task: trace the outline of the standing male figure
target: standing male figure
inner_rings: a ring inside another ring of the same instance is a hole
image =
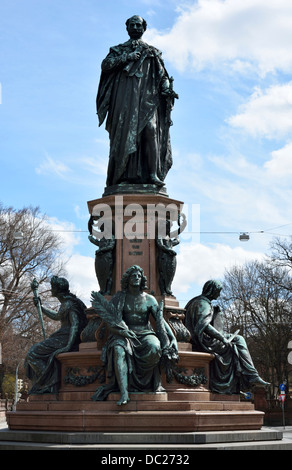
[[[106,126],[110,139],[110,150],[107,179],[107,187],[121,183],[150,184],[162,186],[167,173],[172,165],[172,158],[169,134],[170,118],[170,112],[174,99],[178,97],[173,91],[159,50],[143,42],[141,38],[147,27],[146,21],[139,16],[133,16],[125,22],[130,39],[126,42],[111,48],[109,53],[102,63],[102,69],[96,103],[100,126],[107,116]]]

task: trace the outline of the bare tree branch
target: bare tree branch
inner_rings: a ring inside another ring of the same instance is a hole
[[[0,205],[0,339],[3,349],[3,355],[5,363],[14,367],[13,362],[14,354],[10,347],[17,349],[17,341],[23,345],[19,348],[22,354],[31,344],[41,339],[41,331],[30,285],[35,276],[38,280],[43,301],[50,298],[50,280],[53,275],[65,275],[64,266],[63,247],[60,235],[51,231],[47,216],[42,214],[38,208],[29,207],[18,210],[11,207],[4,207]],[[22,232],[23,240],[15,240],[15,232]],[[49,321],[45,327],[50,328]],[[19,355],[15,358],[19,361]]]

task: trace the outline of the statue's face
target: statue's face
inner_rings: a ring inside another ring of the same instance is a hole
[[[140,286],[142,278],[142,274],[138,271],[133,271],[130,276],[129,279],[129,285],[130,285],[134,287]]]
[[[218,287],[216,286],[213,291],[213,299],[215,300],[220,296],[222,288],[220,287]]]
[[[51,284],[51,295],[54,297],[56,297],[59,292],[59,291],[56,285],[55,284]]]
[[[142,18],[135,16],[136,17],[132,17],[129,21],[127,28],[128,33],[132,40],[133,39],[140,39],[142,36],[144,32],[143,22]]]

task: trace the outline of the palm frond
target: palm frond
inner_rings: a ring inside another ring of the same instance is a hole
[[[110,302],[99,292],[91,292],[91,300],[92,306],[96,312],[110,327],[117,328],[124,328],[123,324],[118,318],[118,314],[117,310],[114,305]]]

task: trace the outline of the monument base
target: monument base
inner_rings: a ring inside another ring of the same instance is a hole
[[[78,352],[60,354],[58,358],[62,366],[61,388],[57,395],[35,395],[30,397],[28,402],[19,402],[15,411],[6,413],[9,430],[20,430],[74,432],[111,432],[115,433],[154,432],[180,433],[206,431],[260,430],[263,424],[264,413],[255,410],[251,403],[241,402],[239,396],[216,395],[216,400],[208,387],[208,379],[209,363],[213,358],[212,354],[198,353],[187,350],[190,345],[182,344],[179,352],[180,358],[177,371],[172,382],[168,384],[165,376],[163,376],[163,385],[166,392],[154,393],[130,393],[130,402],[125,405],[116,405],[120,394],[110,394],[106,401],[92,401],[91,398],[99,384],[105,380],[104,372],[100,358],[101,351],[96,349],[96,343],[82,343]]]
[[[142,394],[138,397],[133,395],[130,402],[121,409],[115,402],[119,396],[114,394],[105,402],[66,402],[53,399],[45,396],[43,401],[35,401],[19,404],[16,412],[7,412],[7,421],[9,429],[16,430],[88,432],[117,432],[121,433],[142,432],[186,432],[236,430],[256,430],[262,427],[264,413],[255,411],[251,404],[238,402],[225,402],[197,401],[195,395],[192,401],[189,395],[185,401],[173,401],[168,399],[167,392],[163,398],[146,394]]]

